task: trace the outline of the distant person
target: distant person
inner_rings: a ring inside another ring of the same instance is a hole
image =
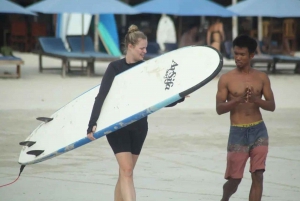
[[[215,18],[213,21],[213,24],[211,24],[207,31],[207,45],[211,46],[215,48],[219,51],[221,51],[221,46],[223,41],[224,43],[225,39],[225,36],[223,26],[223,24],[219,18]]]
[[[252,25],[250,20],[247,18],[245,18],[241,23],[239,27],[240,28],[239,33],[241,35],[247,35],[251,36],[252,29]],[[266,46],[266,42],[264,38],[261,43],[260,41],[259,43],[259,41],[256,37],[255,39],[257,42],[257,47],[255,53],[259,55],[266,53],[267,53]]]
[[[180,49],[182,47],[194,45],[202,45],[203,43],[203,41],[197,39],[198,37],[199,27],[197,25],[193,24],[191,25],[190,25],[188,30],[182,35],[180,39],[179,45]]]
[[[141,151],[145,139],[146,139],[148,128],[147,116],[118,130],[106,135],[108,141],[116,157],[119,167],[119,175],[115,189],[114,200],[117,201],[136,201],[136,195],[133,180],[133,171]],[[115,77],[119,74],[136,66],[142,63],[146,52],[147,44],[147,37],[143,32],[139,31],[138,27],[134,25],[131,25],[125,37],[125,58],[111,62],[108,67],[103,77],[98,95],[96,96],[88,126],[87,133],[87,137],[91,140],[95,140],[94,133],[96,131],[97,123],[103,104],[113,82]],[[173,106],[180,102],[184,101],[184,98],[183,98],[167,107]]]
[[[246,35],[239,35],[233,42],[234,56],[236,68],[220,76],[218,84],[218,90],[216,96],[216,110],[219,115],[230,112],[230,129],[227,150],[227,166],[225,176],[226,182],[223,187],[223,196],[221,201],[228,201],[231,196],[236,192],[243,177],[244,169],[247,161],[250,156],[250,170],[252,181],[249,198],[250,201],[261,201],[263,189],[263,174],[265,170],[269,139],[267,130],[261,114],[260,109],[271,111],[275,111],[275,102],[269,78],[266,74],[250,67],[250,63],[257,46],[256,40]]]
[[[297,31],[297,21],[294,19],[285,19],[283,22],[283,43],[283,47],[284,53],[288,55],[293,56],[295,55],[295,50]]]

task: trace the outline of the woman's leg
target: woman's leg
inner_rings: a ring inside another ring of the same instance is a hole
[[[217,42],[214,42],[210,45],[215,48],[219,51],[221,50],[221,43]]]
[[[136,196],[133,179],[133,170],[137,161],[138,157],[138,155],[134,155],[129,152],[120,152],[122,153],[117,153],[116,156],[119,166],[119,176],[117,184],[115,190],[115,201],[134,201],[136,200]]]

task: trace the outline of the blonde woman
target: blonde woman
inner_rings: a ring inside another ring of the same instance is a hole
[[[136,201],[136,196],[133,179],[133,171],[147,135],[148,127],[147,116],[106,136],[109,143],[116,157],[119,167],[119,177],[115,188],[114,201]],[[93,135],[96,129],[97,124],[96,123],[100,114],[103,103],[109,91],[115,77],[119,74],[143,62],[144,57],[146,53],[147,43],[147,37],[143,32],[139,31],[137,26],[131,25],[125,37],[125,58],[111,62],[108,67],[103,77],[98,95],[96,97],[92,112],[87,131],[87,137],[91,140],[95,139]],[[175,106],[177,103],[168,106]],[[181,102],[185,99],[183,99],[177,102]]]

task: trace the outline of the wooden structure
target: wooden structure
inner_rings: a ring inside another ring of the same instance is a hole
[[[18,58],[12,59],[8,58],[10,59],[5,59],[5,57],[0,58],[0,66],[5,65],[15,65],[16,67],[16,73],[14,74],[7,74],[5,73],[0,75],[0,77],[11,78],[20,78],[21,76],[21,65],[24,64],[24,61]]]

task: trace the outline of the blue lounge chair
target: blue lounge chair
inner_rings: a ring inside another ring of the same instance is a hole
[[[85,54],[83,55],[88,55],[92,57],[97,61],[113,61],[119,59],[121,58],[119,57],[113,56],[106,53],[100,52],[96,52],[94,48],[94,44],[90,36],[67,36],[67,39],[71,52]]]
[[[0,65],[16,65],[16,74],[4,74],[0,75],[2,77],[9,77],[20,78],[21,76],[21,72],[20,65],[24,63],[22,59],[14,56],[1,56],[0,54]]]
[[[275,59],[274,63],[273,72],[276,73],[276,64],[280,63],[284,63],[295,64],[295,67],[294,72],[299,74],[300,72],[300,57],[296,57],[287,55],[273,55],[274,57],[274,61]]]
[[[264,54],[256,54],[251,61],[251,66],[253,66],[257,63],[266,63],[267,65],[267,71],[270,71],[272,67],[272,72],[274,72],[274,57],[272,55]],[[266,67],[264,66],[254,66],[257,67]]]
[[[62,77],[65,77],[67,71],[70,70],[71,66],[69,64],[71,60],[85,61],[87,62],[87,66],[86,68],[88,77],[90,75],[90,71],[93,65],[94,59],[90,56],[85,54],[79,53],[69,52],[65,47],[63,42],[61,38],[51,37],[41,37],[38,39],[40,47],[40,51],[38,51],[39,57],[39,69],[41,73],[42,71],[46,69],[42,67],[42,55],[61,59],[62,61]],[[56,68],[46,68],[49,69],[58,69]]]
[[[146,55],[145,56],[146,61],[147,59],[151,59],[153,58],[161,55],[160,51],[160,47],[158,43],[156,42],[148,42],[147,51]]]
[[[165,47],[165,52],[167,52],[172,51],[178,49],[178,47],[177,43],[164,43]]]
[[[263,54],[256,54],[252,60],[251,61],[251,66],[253,66],[257,63],[266,63],[267,65],[267,71],[270,71],[272,67],[272,72],[274,72],[274,64],[275,62],[274,57],[273,55]],[[234,59],[234,56],[232,51],[233,45],[232,46],[232,41],[226,41],[224,42],[225,52],[225,57],[229,59]],[[254,66],[257,67],[265,67],[265,65],[263,66]]]

